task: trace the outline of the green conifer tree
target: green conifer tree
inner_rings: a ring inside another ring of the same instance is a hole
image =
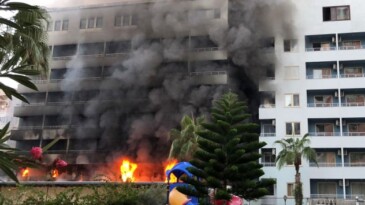
[[[264,173],[261,166],[257,161],[261,156],[259,153],[259,149],[265,146],[266,142],[259,142],[258,125],[254,123],[249,123],[250,114],[247,113],[247,107],[245,103],[238,100],[238,95],[231,93],[227,93],[220,99],[215,102],[211,111],[211,123],[202,123],[203,130],[198,132],[198,148],[191,162],[195,166],[188,170],[197,177],[191,178],[185,178],[184,181],[189,185],[178,187],[178,190],[190,196],[195,196],[200,198],[200,204],[210,204],[208,198],[208,189],[214,190],[214,198],[218,200],[224,200],[229,201],[232,193],[248,200],[259,198],[269,193],[267,188],[276,182],[273,180],[258,180]]]

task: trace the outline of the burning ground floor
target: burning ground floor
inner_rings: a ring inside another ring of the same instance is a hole
[[[64,167],[49,166],[45,165],[37,168],[29,168],[25,167],[20,170],[18,174],[18,179],[21,181],[45,181],[68,182],[66,181],[75,182],[132,182],[165,182],[166,180],[165,172],[176,164],[178,162],[174,160],[163,162],[154,162],[156,163],[148,162],[138,163],[126,158],[121,158],[112,162],[93,164],[69,164]]]

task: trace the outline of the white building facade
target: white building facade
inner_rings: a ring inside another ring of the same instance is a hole
[[[308,132],[311,142],[311,147],[317,151],[317,159],[319,167],[310,162],[303,160],[300,168],[305,204],[340,204],[344,203],[355,204],[356,198],[364,198],[365,192],[365,176],[363,172],[365,165],[365,83],[364,79],[365,59],[365,29],[363,9],[365,2],[361,0],[329,0],[319,1],[311,0],[309,1],[292,1],[295,6],[293,13],[294,32],[290,38],[275,37],[275,52],[277,60],[275,67],[275,75],[260,83],[261,103],[259,110],[259,115],[261,126],[261,133],[260,140],[267,143],[266,147],[262,150],[263,156],[261,160],[263,164],[266,178],[276,178],[277,183],[270,199],[264,200],[260,204],[284,204],[284,195],[288,204],[294,204],[293,189],[295,170],[293,166],[286,166],[279,170],[275,166],[275,155],[281,151],[274,141],[290,137],[301,137]]]

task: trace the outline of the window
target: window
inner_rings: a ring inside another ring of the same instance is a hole
[[[358,196],[364,196],[365,194],[365,183],[363,182],[352,182],[351,185],[351,195]]]
[[[314,96],[314,106],[317,107],[331,107],[333,104],[333,97],[329,95],[323,95],[319,96]]]
[[[276,195],[276,183],[272,184],[269,185],[271,186],[266,187],[269,193],[266,195],[270,195],[272,196]],[[276,181],[276,179],[274,178],[269,178],[271,179],[267,178],[262,178],[261,180],[264,184],[266,180],[267,181],[272,181],[272,180]]]
[[[353,166],[364,166],[365,164],[365,152],[351,152],[349,153],[349,157],[350,165]]]
[[[63,31],[68,30],[69,22],[69,20],[63,20],[62,25],[62,29]]]
[[[300,123],[298,122],[290,122],[286,123],[286,135],[289,136],[295,136],[300,135]]]
[[[297,42],[297,40],[295,39],[292,39],[288,40],[284,40],[284,52],[294,52],[298,51]]]
[[[284,67],[284,75],[286,76],[284,76],[286,80],[292,80],[299,79],[299,66],[288,66]]]
[[[47,31],[64,31],[68,30],[69,22],[68,18],[63,20],[57,20],[53,22],[54,21],[47,22]]]
[[[342,44],[341,49],[344,50],[359,49],[361,49],[361,41],[359,40],[352,40],[350,41],[343,41]]]
[[[317,152],[317,157],[316,157],[318,165],[321,166],[326,166],[324,167],[332,166],[336,165],[336,153],[334,152]]]
[[[103,20],[103,18],[101,17],[90,17],[88,18],[82,18],[80,21],[80,29],[87,29],[102,28]]]
[[[275,136],[276,130],[276,129],[275,125],[271,124],[262,124],[261,127],[261,135],[266,136]]]
[[[54,31],[60,31],[61,29],[61,20],[57,20],[56,22],[55,20]]]
[[[345,67],[344,70],[344,77],[363,77],[363,71],[362,67]]]
[[[275,161],[276,157],[275,153],[275,149],[262,149],[262,154],[261,161],[264,167],[265,166],[275,166]]]
[[[287,196],[289,197],[293,197],[294,196],[295,188],[295,183],[287,183]]]
[[[365,123],[349,123],[348,126],[349,135],[352,136],[357,136],[365,134]]]
[[[348,6],[338,6],[336,7],[324,7],[323,10],[323,21],[335,21],[346,20],[350,20],[350,7]]]
[[[313,69],[313,79],[317,79],[330,78],[332,77],[332,69],[330,68],[323,68],[319,69]]]
[[[318,182],[318,195],[336,195],[336,182]]]
[[[316,136],[332,136],[333,134],[334,128],[334,124],[328,123],[322,123],[320,124],[316,124],[315,126]]]
[[[285,107],[298,107],[299,105],[299,94],[286,94],[285,97]]]
[[[365,96],[360,94],[349,94],[351,95],[347,95],[345,96],[346,102],[346,106],[364,106],[365,102]]]
[[[114,26],[117,27],[121,27],[132,26],[137,24],[137,17],[134,15],[117,15],[115,18]]]

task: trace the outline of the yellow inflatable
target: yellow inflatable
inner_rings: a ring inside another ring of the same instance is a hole
[[[183,205],[188,204],[189,200],[190,201],[187,196],[188,195],[185,195],[180,192],[175,188],[174,189],[170,191],[169,198],[169,205]]]

